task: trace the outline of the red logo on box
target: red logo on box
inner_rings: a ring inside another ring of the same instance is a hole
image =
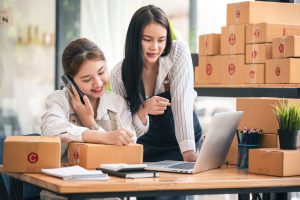
[[[234,34],[232,32],[229,37],[229,44],[233,46],[235,44],[236,38]]]
[[[250,72],[250,78],[253,79],[255,78],[255,72],[256,71],[252,70]]]
[[[34,152],[32,152],[28,154],[27,159],[29,162],[29,163],[33,164],[37,162],[39,158],[38,156],[39,155]]]
[[[284,44],[281,43],[279,46],[279,52],[282,53],[283,53],[284,49]]]
[[[235,17],[238,18],[240,17],[240,10],[238,8],[235,12]]]
[[[255,59],[257,55],[257,51],[255,50],[253,50],[252,53],[252,58]]]
[[[255,29],[254,34],[255,38],[258,38],[260,34],[260,33],[259,29]]]
[[[207,64],[206,67],[206,73],[207,75],[211,75],[212,73],[212,68],[211,64]]]
[[[277,67],[275,69],[275,74],[276,76],[280,76],[280,69],[281,68]]]
[[[232,75],[235,73],[235,66],[232,62],[230,65],[229,63],[228,70],[229,74]]]

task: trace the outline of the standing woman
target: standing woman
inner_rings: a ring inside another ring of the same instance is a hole
[[[196,115],[193,111],[193,106],[194,100],[197,95],[193,88],[194,79],[191,55],[187,46],[181,42],[177,41],[172,42],[169,23],[165,13],[159,8],[152,5],[148,5],[136,11],[131,20],[127,33],[125,47],[125,58],[118,64],[114,68],[111,73],[111,85],[113,91],[125,97],[130,107],[132,114],[144,118],[149,116],[150,122],[150,126],[148,132],[139,138],[137,142],[144,145],[144,161],[148,162],[166,160],[175,160],[196,161],[196,156],[195,151],[199,144],[201,133],[201,128]]]

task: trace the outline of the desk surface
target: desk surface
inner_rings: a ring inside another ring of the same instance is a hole
[[[107,181],[64,181],[60,179],[43,174],[39,174],[27,173],[23,174],[13,173],[5,173],[8,175],[16,179],[39,186],[50,191],[63,194],[90,193],[112,193],[129,192],[166,191],[171,191],[210,190],[210,189],[217,190],[223,190],[237,188],[241,190],[249,188],[270,188],[279,187],[283,188],[288,187],[296,187],[298,191],[300,184],[300,176],[292,177],[279,177],[249,174],[244,170],[238,170],[235,166],[224,167],[192,175],[169,173],[161,173],[159,178],[127,179],[119,178],[111,176],[111,179]]]

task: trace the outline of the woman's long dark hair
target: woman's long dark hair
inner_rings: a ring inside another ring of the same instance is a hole
[[[142,77],[143,68],[144,64],[142,44],[141,45],[143,31],[146,25],[150,24],[151,22],[155,22],[159,24],[165,28],[167,32],[166,46],[161,56],[165,56],[169,54],[172,45],[172,41],[170,28],[168,20],[166,15],[163,10],[153,5],[148,5],[137,10],[134,14],[130,22],[127,33],[126,37],[125,48],[125,57],[122,63],[122,78],[125,88],[127,96],[126,99],[130,107],[132,114],[134,114],[138,111],[140,106],[146,98],[145,97],[145,92]]]

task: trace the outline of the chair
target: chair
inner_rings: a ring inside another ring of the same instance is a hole
[[[12,185],[13,183],[8,176],[0,173],[0,200],[5,200],[10,199],[10,197],[14,191],[14,185]],[[29,184],[23,184],[23,189],[22,196],[21,194],[23,200],[28,200],[39,199],[39,194],[41,190],[41,189]],[[4,163],[3,162],[3,148],[4,144],[5,136],[0,136],[0,164]],[[40,134],[36,133],[31,134],[25,135],[28,136],[40,136]],[[10,194],[9,192],[10,190]]]

